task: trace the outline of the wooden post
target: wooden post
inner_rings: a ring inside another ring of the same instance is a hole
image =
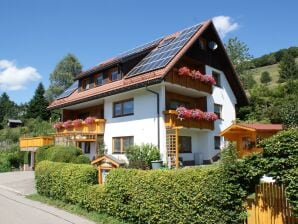
[[[176,143],[175,148],[176,158],[175,162],[176,168],[179,168],[179,149],[178,145],[179,147],[178,136],[178,129],[176,126],[175,131],[175,135]]]

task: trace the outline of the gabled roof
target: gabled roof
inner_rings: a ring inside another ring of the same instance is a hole
[[[76,79],[79,79],[115,65],[120,62],[140,54],[147,54],[136,66],[131,69],[127,75],[120,80],[107,84],[79,92],[78,90],[72,91],[70,95],[57,99],[51,103],[48,109],[62,108],[68,106],[95,99],[124,92],[130,90],[156,84],[162,82],[163,79],[170,70],[207,28],[211,27],[211,28],[217,37],[218,43],[223,51],[225,51],[219,37],[211,20],[209,20],[202,23],[156,40],[115,57],[107,60],[92,68],[79,74]],[[228,80],[231,86],[239,104],[244,105],[248,103],[247,98],[237,75],[232,65],[227,56],[226,52],[224,52],[228,64],[231,68],[231,72],[225,75],[232,76],[228,78]],[[164,42],[172,37],[176,37],[180,35],[180,39],[174,39],[181,44],[177,51],[173,49],[172,54],[168,57],[164,56],[163,60],[159,62],[161,63],[151,60],[166,52],[162,52],[159,48]],[[151,67],[149,66],[154,63],[155,66]]]
[[[263,130],[278,131],[283,130],[283,128],[282,124],[239,124],[239,125],[250,128],[257,130]]]
[[[103,161],[111,163],[115,166],[118,167],[126,164],[126,162],[122,160],[120,160],[111,155],[104,155],[96,159],[91,162],[92,165],[98,164]]]
[[[283,128],[282,124],[233,124],[227,128],[220,133],[221,136],[224,136],[229,134],[233,132],[235,133],[238,131],[243,130],[241,131],[255,132],[262,131],[271,132],[275,132],[283,130]]]

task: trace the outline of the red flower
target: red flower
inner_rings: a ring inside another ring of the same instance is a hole
[[[204,82],[207,83],[214,85],[216,84],[216,82],[213,76],[211,75],[205,75],[204,78]]]
[[[184,76],[183,75],[187,76],[190,75],[190,69],[189,68],[184,66],[185,67],[181,67],[178,71],[178,75]]]
[[[81,120],[83,119],[76,119],[72,121],[72,125],[75,127],[80,127],[83,121]]]
[[[63,126],[63,122],[57,122],[53,124],[53,128],[58,129],[62,128]]]
[[[192,109],[192,118],[195,119],[200,120],[204,118],[204,112],[198,109],[194,109],[193,111]]]
[[[204,115],[204,119],[208,121],[214,121],[218,119],[218,117],[215,113],[211,112],[205,112]]]
[[[92,117],[88,117],[83,121],[87,124],[90,125],[94,123],[95,123],[96,118]]]
[[[72,127],[72,121],[70,120],[68,120],[64,122],[63,125],[64,128],[68,128]]]

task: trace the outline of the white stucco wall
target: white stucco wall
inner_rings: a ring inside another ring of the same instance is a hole
[[[82,152],[88,157],[89,157],[90,160],[93,160],[96,154],[96,143],[94,142],[90,142],[90,153],[86,153],[84,152],[85,144],[87,143],[83,142],[82,141],[81,146]]]
[[[157,104],[156,95],[148,91],[144,88],[137,90],[128,92],[112,96],[105,98],[104,105],[104,112],[106,121],[104,137],[104,141],[106,145],[108,150],[108,154],[112,154],[112,137],[134,136],[134,144],[151,143],[157,146],[158,145],[157,128],[157,110],[156,106]],[[161,140],[165,138],[165,128],[163,124],[163,116],[162,112],[165,108],[165,89],[161,84],[156,86],[152,86],[148,88],[160,94],[160,140],[160,150],[163,158],[166,150],[165,147],[165,141]],[[130,98],[134,98],[134,114],[129,116],[117,117],[113,118],[113,103]],[[117,158],[122,159],[126,159],[124,155],[114,154]]]
[[[235,105],[237,101],[235,96],[226,78],[225,74],[221,71],[206,65],[206,74],[212,74],[212,70],[220,74],[221,87],[213,86],[213,93],[207,97],[207,111],[212,112],[214,111],[214,103],[222,105],[222,119],[217,120],[215,123],[214,130],[207,135],[210,140],[210,144],[208,152],[205,156],[211,158],[219,152],[214,149],[214,136],[219,136],[219,133],[231,125],[236,119]],[[222,147],[225,139],[221,138],[221,147]]]

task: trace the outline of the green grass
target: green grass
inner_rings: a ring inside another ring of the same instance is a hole
[[[84,209],[77,205],[74,205],[63,202],[63,201],[51,199],[44,196],[42,196],[38,194],[33,194],[25,197],[27,198],[36,201],[37,201],[62,209],[66,211],[86,218],[95,222],[99,224],[128,224],[127,222],[121,221],[108,215],[95,212],[92,211],[90,212]]]
[[[273,88],[277,86],[278,85],[279,73],[279,64],[277,63],[278,64],[268,65],[270,66],[265,66],[257,68],[251,70],[254,78],[257,83],[261,83],[260,81],[261,75],[264,71],[268,71],[269,72],[272,79],[272,81],[268,83],[268,86],[271,88]],[[298,58],[295,59],[296,63],[298,63]]]

